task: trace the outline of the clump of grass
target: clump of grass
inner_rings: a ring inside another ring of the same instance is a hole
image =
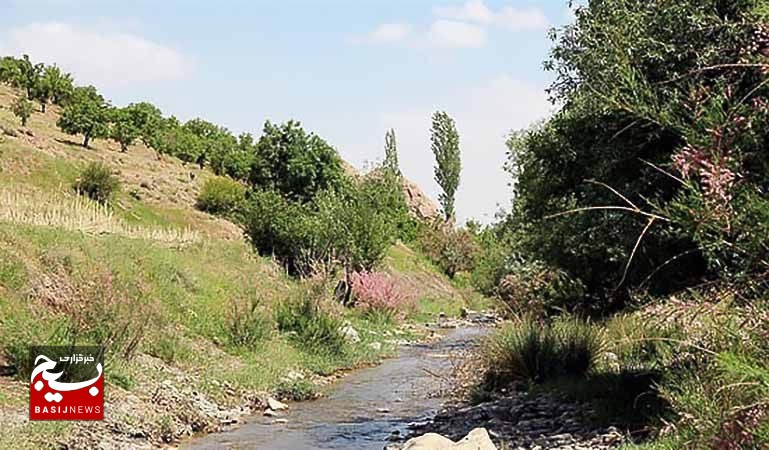
[[[260,299],[255,297],[244,301],[237,300],[232,303],[231,310],[227,321],[229,342],[236,347],[252,348],[270,337],[272,330],[272,324],[268,317],[262,310],[260,306]]]
[[[310,289],[300,293],[298,297],[291,297],[278,304],[275,311],[275,317],[279,330],[288,334],[293,342],[306,348],[310,348],[336,356],[344,355],[346,347],[344,336],[340,330],[343,324],[341,320],[321,307],[321,303],[318,298],[319,289]]]
[[[576,319],[559,320],[554,324],[547,324],[527,317],[516,323],[505,326],[491,337],[487,342],[484,349],[485,363],[487,370],[484,383],[487,388],[495,389],[504,387],[514,382],[529,382],[540,383],[560,376],[584,376],[592,369],[605,346],[605,340],[602,332],[595,325]]]
[[[112,173],[111,169],[103,163],[99,162],[92,162],[85,167],[73,184],[73,188],[78,194],[86,196],[95,201],[102,204],[108,203],[116,192],[120,189],[120,182]]]

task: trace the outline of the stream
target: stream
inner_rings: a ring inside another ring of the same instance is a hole
[[[440,394],[442,381],[433,374],[449,375],[451,368],[450,353],[473,345],[486,331],[482,328],[458,328],[448,332],[442,340],[428,345],[418,344],[404,346],[396,357],[385,360],[379,365],[354,372],[329,387],[325,396],[317,400],[291,404],[287,413],[281,416],[289,422],[280,424],[273,418],[253,416],[242,426],[231,431],[212,434],[190,442],[186,449],[250,449],[295,450],[329,449],[382,450],[394,430],[407,435],[409,423],[432,417],[447,399]]]

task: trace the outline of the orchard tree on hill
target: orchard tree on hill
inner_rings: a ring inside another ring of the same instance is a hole
[[[132,124],[138,131],[138,138],[146,145],[152,147],[163,126],[164,119],[160,110],[152,104],[147,102],[142,102],[138,103],[133,103],[124,108],[125,111]]]
[[[256,188],[266,190],[275,190],[290,200],[306,202],[314,198],[319,191],[338,188],[344,177],[341,161],[335,149],[317,135],[305,132],[298,121],[290,121],[282,125],[276,125],[266,121],[263,133],[256,145],[256,153],[249,177],[250,184]]]
[[[40,78],[44,68],[44,63],[33,64],[28,55],[23,55],[22,59],[18,61],[20,72],[20,79],[18,84],[27,91],[27,98],[35,98],[35,90],[38,86]]]
[[[129,108],[117,108],[112,110],[111,115],[112,115],[109,134],[109,137],[120,144],[121,150],[122,152],[126,152],[129,146],[133,144],[135,140],[139,137],[140,131],[133,121],[130,112]]]
[[[435,175],[436,181],[443,191],[439,197],[446,220],[453,220],[455,213],[455,194],[459,184],[461,167],[459,141],[459,137],[453,119],[446,113],[441,111],[434,113],[432,121],[431,148],[436,158]]]
[[[11,107],[13,114],[19,118],[22,126],[26,126],[28,120],[32,113],[33,107],[32,103],[23,96],[17,99],[12,105]]]
[[[72,99],[62,112],[57,124],[62,131],[72,135],[80,134],[84,135],[83,146],[88,147],[91,139],[107,137],[109,133],[110,109],[109,105],[93,86],[75,88]]]
[[[41,103],[42,112],[45,112],[46,105],[48,101],[61,106],[73,93],[73,80],[71,75],[63,72],[56,65],[45,67],[42,74],[37,83],[35,98]]]

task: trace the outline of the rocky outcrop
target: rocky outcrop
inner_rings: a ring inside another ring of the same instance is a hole
[[[434,219],[440,215],[440,211],[437,203],[428,196],[424,192],[417,184],[404,178],[403,181],[403,189],[405,198],[411,214],[419,219],[428,220]]]

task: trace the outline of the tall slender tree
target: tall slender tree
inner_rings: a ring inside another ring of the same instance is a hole
[[[384,167],[392,173],[398,176],[401,176],[401,172],[399,166],[395,133],[394,129],[391,129],[386,132],[385,139],[385,152]]]
[[[461,162],[460,157],[459,138],[454,121],[446,112],[439,111],[434,113],[432,120],[431,147],[436,159],[435,176],[436,181],[443,191],[439,196],[439,200],[442,206],[444,215],[447,221],[453,220],[455,215],[455,194],[460,181]]]

